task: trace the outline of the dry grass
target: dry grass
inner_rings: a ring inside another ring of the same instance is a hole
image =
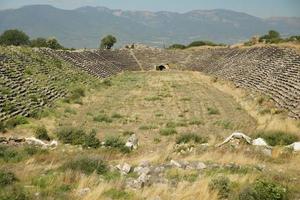
[[[258,109],[259,105],[256,100],[257,96],[249,97],[248,92],[236,88],[229,83],[220,80],[214,81],[209,77],[197,72],[189,72],[169,71],[164,73],[152,72],[125,73],[112,78],[112,86],[98,88],[87,93],[82,105],[74,104],[58,103],[52,114],[40,120],[31,120],[29,125],[17,127],[10,134],[24,135],[28,136],[33,135],[34,127],[45,125],[51,136],[55,136],[57,128],[64,125],[83,128],[88,132],[95,128],[98,137],[102,142],[106,136],[120,136],[125,140],[124,132],[134,132],[139,139],[139,149],[129,154],[103,149],[84,149],[74,146],[62,145],[46,154],[35,155],[18,163],[0,163],[4,167],[8,168],[15,172],[21,184],[30,186],[30,192],[37,192],[46,190],[49,194],[54,193],[61,184],[70,186],[70,190],[63,193],[69,198],[90,200],[109,199],[105,194],[112,189],[117,189],[129,195],[131,199],[153,199],[159,196],[162,200],[169,199],[185,200],[198,198],[204,200],[208,199],[212,200],[217,199],[217,193],[209,190],[208,185],[211,177],[201,175],[193,182],[182,180],[175,186],[168,184],[157,184],[138,190],[125,189],[124,177],[111,181],[104,181],[102,176],[94,174],[89,176],[73,171],[61,171],[60,167],[64,162],[79,155],[86,156],[101,156],[112,165],[126,162],[132,165],[137,165],[142,161],[148,161],[154,164],[168,163],[171,159],[206,162],[210,161],[221,164],[235,163],[241,165],[250,165],[265,164],[273,172],[283,171],[290,176],[298,176],[300,158],[297,154],[282,158],[280,152],[273,158],[263,159],[255,155],[249,156],[245,151],[246,147],[240,151],[230,151],[217,149],[212,147],[205,151],[195,152],[183,156],[174,153],[174,146],[178,135],[186,133],[193,133],[209,137],[208,141],[212,146],[218,143],[225,137],[235,131],[241,131],[249,135],[259,129],[266,130],[274,129],[300,133],[296,121],[287,119],[283,114],[274,115],[268,114],[259,116]],[[230,179],[242,185],[253,181],[257,176],[256,172],[242,175],[232,174],[228,175]],[[173,126],[179,134],[170,136],[161,136],[158,130],[169,126]],[[47,190],[31,183],[39,177],[44,177],[50,182]],[[112,119],[111,123],[93,121],[97,115],[104,115]],[[79,196],[78,191],[84,188],[90,188],[91,191],[84,196]],[[208,114],[208,108],[215,108],[219,111],[217,115]],[[63,112],[68,107],[75,111],[73,115],[68,115]],[[226,127],[216,122],[227,122],[231,125]],[[153,100],[145,100],[145,97],[158,97]],[[141,130],[140,126],[155,127]],[[196,121],[201,121],[201,123],[192,123]]]

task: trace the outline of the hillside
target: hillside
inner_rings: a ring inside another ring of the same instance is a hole
[[[263,19],[243,13],[236,12],[228,10],[197,10],[184,13],[164,12],[132,11],[114,10],[102,7],[84,7],[73,10],[64,10],[44,5],[35,5],[33,6],[27,6],[17,9],[4,10],[0,11],[0,32],[12,28],[20,28],[33,37],[44,37],[55,36],[64,45],[68,47],[89,48],[97,48],[99,45],[99,39],[108,34],[115,34],[119,41],[118,46],[130,43],[137,42],[148,44],[154,46],[159,46],[168,45],[174,43],[187,43],[197,40],[211,40],[217,42],[230,44],[246,40],[254,35],[259,35],[263,34],[269,30],[274,29],[286,36],[300,33],[300,22],[299,18],[275,18]]]

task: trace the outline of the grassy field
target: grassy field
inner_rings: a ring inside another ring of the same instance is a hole
[[[265,128],[262,124],[267,123],[266,116],[259,116],[250,102],[249,95],[242,94],[228,87],[220,82],[215,83],[209,78],[195,72],[169,71],[167,72],[136,72],[124,73],[110,79],[106,79],[96,87],[86,90],[81,100],[76,103],[63,101],[57,102],[54,107],[45,111],[45,117],[38,119],[29,119],[29,124],[21,125],[7,132],[6,136],[14,135],[19,136],[33,136],[37,127],[44,126],[50,137],[56,139],[61,129],[68,129],[81,130],[86,133],[93,132],[100,141],[107,141],[113,138],[124,142],[129,135],[135,133],[139,140],[139,148],[129,153],[117,148],[83,148],[77,145],[63,145],[60,140],[58,148],[51,150],[29,149],[25,147],[16,147],[9,150],[2,149],[0,153],[0,170],[15,173],[16,180],[4,186],[8,188],[0,190],[4,199],[13,194],[25,195],[21,199],[73,199],[159,199],[196,199],[231,199],[243,199],[240,194],[258,178],[274,183],[273,188],[277,188],[280,194],[281,188],[288,189],[287,198],[294,199],[299,198],[300,173],[299,166],[300,159],[299,154],[282,153],[282,147],[276,147],[275,153],[270,158],[250,149],[246,146],[239,149],[213,147],[233,132],[239,131],[249,135],[253,135]],[[137,175],[133,173],[124,176],[114,171],[106,171],[105,167],[99,168],[99,162],[94,173],[85,170],[90,166],[90,161],[78,161],[79,157],[87,159],[100,159],[105,161],[107,166],[115,165],[126,162],[134,166],[145,160],[154,165],[168,163],[172,160],[198,161],[223,166],[233,164],[240,166],[232,170],[230,167],[212,168],[200,172],[191,170],[170,169],[161,174],[169,183],[153,184],[142,189],[136,190],[126,187],[126,180]],[[174,147],[179,138],[186,135],[191,135],[208,143],[209,147],[202,146],[195,141],[190,144],[195,150],[182,153]],[[79,192],[84,188],[89,188],[89,192],[83,195]],[[224,176],[228,178],[223,180],[216,179]],[[298,132],[297,124],[293,130]],[[265,170],[253,170],[257,168],[262,168]]]

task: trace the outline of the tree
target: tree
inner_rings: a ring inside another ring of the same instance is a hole
[[[28,45],[30,42],[29,37],[27,34],[22,31],[16,29],[12,29],[4,32],[0,37],[0,44],[3,45],[13,45],[17,46],[24,45]]]
[[[187,47],[185,45],[179,44],[174,44],[170,46],[169,45],[169,49],[184,49]]]
[[[63,49],[64,47],[58,43],[57,39],[53,38],[48,38],[46,42],[47,43],[47,47],[53,49]]]
[[[101,40],[101,43],[100,48],[103,49],[111,49],[113,46],[117,41],[117,40],[114,36],[110,35],[109,35],[105,37]]]
[[[32,39],[30,46],[33,47],[47,47],[47,40],[44,38],[37,38],[33,40]]]

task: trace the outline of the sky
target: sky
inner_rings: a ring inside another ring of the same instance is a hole
[[[72,9],[84,6],[103,6],[114,9],[133,10],[163,11],[188,12],[186,11],[202,9],[200,10],[215,9],[228,9],[243,12],[260,17],[283,16],[291,17],[292,16],[300,17],[300,0],[0,0],[0,10],[12,8],[18,8],[25,5],[38,4],[48,4],[59,8],[68,9]]]

